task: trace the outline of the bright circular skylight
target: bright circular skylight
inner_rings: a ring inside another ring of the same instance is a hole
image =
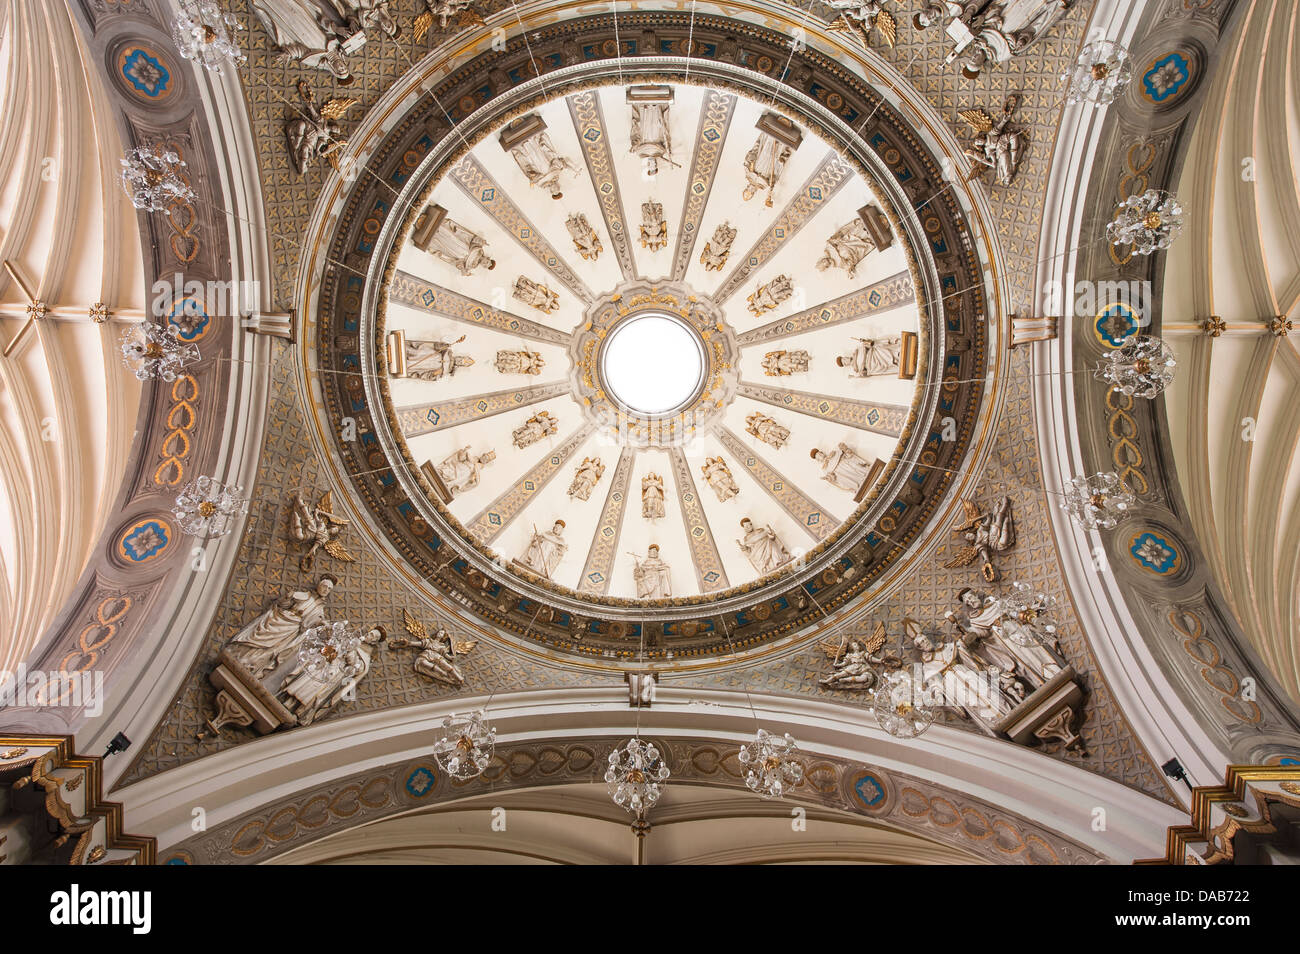
[[[602,353],[602,373],[606,387],[614,399],[627,408],[645,414],[661,414],[678,408],[690,401],[700,386],[704,369],[704,357],[700,340],[694,332],[682,323],[667,315],[649,314],[631,318],[616,327],[609,336]]]

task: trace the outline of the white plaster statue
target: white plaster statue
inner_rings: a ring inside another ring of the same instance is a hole
[[[720,457],[707,458],[702,470],[705,480],[714,491],[719,501],[724,502],[739,494],[739,488],[725,461]]]
[[[427,679],[454,687],[464,685],[465,677],[457,662],[457,657],[472,651],[478,642],[474,640],[457,640],[440,625],[431,635],[424,624],[413,617],[405,608],[403,612],[404,624],[409,636],[394,636],[388,640],[389,645],[395,648],[415,649],[419,651],[413,665],[415,672]]]
[[[280,701],[297,719],[299,725],[306,726],[333,709],[351,689],[358,685],[369,671],[375,649],[385,635],[383,628],[376,625],[368,630],[356,647],[350,650],[350,658],[331,676],[323,679],[313,675],[299,663],[287,676],[279,694]]]
[[[875,666],[884,664],[885,660],[881,653],[887,638],[884,623],[878,621],[872,635],[865,640],[855,638],[848,640],[847,644],[842,643],[833,651],[823,645],[823,650],[832,661],[832,672],[818,681],[824,688],[854,690],[868,690],[873,688],[878,680]]]
[[[349,523],[346,519],[336,516],[332,510],[332,494],[327,490],[316,507],[308,505],[299,490],[292,498],[289,519],[289,535],[291,539],[307,546],[299,561],[301,570],[310,571],[316,554],[321,548],[332,557],[347,562],[353,562],[355,558],[338,539]]]
[[[746,431],[763,442],[778,449],[782,448],[789,439],[790,433],[789,429],[779,424],[775,420],[761,412],[755,411],[748,415],[746,419]]]
[[[1065,663],[1054,640],[1047,645],[1031,637],[1024,646],[1016,637],[1021,635],[1016,628],[1026,625],[1004,614],[998,599],[966,587],[958,593],[957,607],[945,614],[945,618],[960,632],[971,651],[1004,673],[1023,680],[1032,690],[1040,687],[1064,669]]]
[[[589,223],[584,213],[576,213],[569,216],[566,221],[566,227],[573,241],[575,249],[584,260],[594,261],[598,259],[603,246],[595,230]]]
[[[425,0],[426,6],[431,14],[438,18],[440,29],[446,29],[451,17],[471,10],[474,0]]]
[[[482,267],[492,271],[496,266],[496,261],[489,256],[485,238],[472,230],[448,218],[444,217],[433,234],[425,251],[454,266],[461,275],[469,276],[475,269]]]
[[[769,282],[760,286],[748,296],[748,308],[756,317],[776,308],[782,303],[790,298],[793,293],[793,283],[788,275],[779,275]]]
[[[672,164],[671,146],[668,122],[669,102],[630,103],[632,112],[631,129],[631,153],[641,158],[646,175],[655,176],[659,170],[659,160]]]
[[[350,29],[358,32],[379,30],[391,38],[397,37],[400,33],[400,29],[389,9],[389,0],[329,0],[347,23]]]
[[[980,559],[982,576],[989,582],[995,582],[1000,575],[992,560],[993,554],[1004,552],[1014,546],[1016,538],[1014,520],[1010,498],[1004,496],[990,511],[984,512],[969,500],[963,501],[964,518],[952,531],[961,536],[966,544],[945,564],[945,568],[954,568],[968,565]]]
[[[559,305],[559,295],[542,284],[533,281],[521,275],[516,280],[513,287],[512,296],[516,299],[546,313],[554,311]]]
[[[640,238],[641,246],[651,251],[657,251],[667,245],[667,223],[663,215],[662,204],[653,200],[642,203],[642,221],[640,227]]]
[[[866,256],[876,248],[875,243],[861,219],[856,218],[840,228],[827,239],[823,254],[816,264],[819,271],[824,271],[833,267],[845,270],[849,278],[855,277],[856,269]]]
[[[471,454],[469,446],[465,446],[447,456],[437,467],[437,472],[447,490],[455,495],[478,486],[482,469],[493,462],[496,458],[495,450],[489,449],[477,457]]]
[[[850,377],[861,378],[878,375],[897,374],[899,368],[902,343],[901,336],[887,338],[873,339],[854,338],[858,343],[853,352],[836,358],[837,366],[848,369]]]
[[[856,494],[867,478],[872,465],[841,441],[834,451],[827,452],[814,448],[809,455],[820,464],[822,471],[821,478],[835,486]]]
[[[450,343],[436,340],[405,339],[406,376],[417,380],[434,381],[453,376],[458,368],[471,366],[475,363],[472,357],[462,354],[455,354],[452,348],[466,339],[463,335],[455,341]]]
[[[805,373],[809,371],[810,354],[805,350],[778,350],[766,353],[762,361],[762,366],[766,376],[787,376],[798,373]]]
[[[738,545],[756,571],[761,576],[774,571],[790,561],[791,555],[770,525],[755,527],[751,519],[747,517],[742,519],[741,526],[744,533],[743,540],[737,541]]]
[[[722,269],[727,261],[732,244],[738,231],[725,221],[716,227],[712,238],[706,242],[699,260],[705,267],[706,271],[717,271]]]
[[[758,138],[746,155],[744,161],[745,176],[747,183],[743,191],[743,199],[747,201],[760,192],[766,191],[765,205],[770,208],[773,204],[773,193],[785,165],[793,153],[793,149],[765,132],[760,132]]]
[[[662,476],[651,473],[642,478],[642,512],[643,518],[651,520],[664,518],[665,513],[664,486]]]
[[[545,365],[545,361],[541,353],[524,350],[498,350],[495,361],[496,370],[503,374],[513,374],[536,375],[540,374]]]
[[[548,436],[556,434],[558,429],[558,420],[545,411],[540,411],[512,432],[512,440],[517,448],[522,449]]]
[[[535,527],[525,553],[517,562],[532,572],[549,579],[563,558],[569,546],[563,539],[563,530],[566,523],[562,520],[556,520],[550,531],[538,532]]]
[[[969,124],[976,133],[970,148],[965,150],[966,155],[992,171],[997,184],[1007,186],[1011,184],[1022,160],[1027,142],[1027,136],[1022,127],[1012,121],[1012,115],[1019,103],[1019,97],[1015,95],[1007,97],[1000,115],[995,118],[982,109],[964,110],[959,113],[962,119]]]
[[[915,635],[914,644],[920,654],[924,687],[940,692],[946,704],[962,708],[981,721],[991,723],[1008,715],[1017,701],[1007,695],[1001,684],[1001,671],[996,667],[987,666],[971,654],[960,641],[941,641],[927,634],[922,633]]]
[[[227,643],[225,650],[255,678],[260,678],[273,670],[295,649],[307,630],[324,620],[324,601],[339,581],[335,576],[328,574],[322,576],[313,591],[294,591],[277,601],[243,629]]]
[[[926,5],[914,18],[916,25],[922,28],[941,21],[953,45],[945,60],[946,65],[960,59],[962,74],[968,78],[975,78],[982,72],[1019,54],[1040,37],[1070,8],[1073,0],[950,0],[935,0]]]
[[[564,196],[559,183],[564,173],[569,172],[578,176],[578,169],[568,158],[560,156],[546,132],[539,131],[510,149],[510,153],[532,186],[546,189],[556,201]]]
[[[605,471],[605,467],[599,458],[586,457],[576,469],[573,479],[567,492],[569,496],[577,498],[584,501],[589,500],[592,492]]]
[[[633,573],[638,599],[658,599],[671,597],[670,568],[659,556],[660,551],[657,545],[652,544],[648,547],[646,556],[643,560],[632,554],[635,566]]]
[[[345,25],[330,18],[321,7],[310,0],[249,0],[252,12],[271,38],[272,43],[283,58],[301,62],[303,66],[329,71],[340,83],[349,83],[353,79],[347,54],[356,52],[365,41],[364,32],[349,30]]]

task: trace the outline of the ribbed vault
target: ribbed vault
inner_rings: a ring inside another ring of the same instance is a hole
[[[1177,351],[1181,366],[1167,403],[1171,437],[1186,503],[1226,596],[1258,651],[1291,694],[1300,699],[1300,475],[1300,361],[1295,342],[1273,318],[1293,314],[1300,299],[1300,195],[1294,169],[1300,147],[1300,59],[1295,48],[1300,31],[1300,14],[1293,3],[1259,1],[1247,5],[1235,38],[1227,43],[1192,140],[1177,194],[1187,207],[1186,230],[1169,252],[1164,294],[1165,333]],[[1205,322],[1216,315],[1226,324],[1217,337],[1206,332]]]
[[[123,319],[138,321],[144,304],[136,215],[117,180],[122,149],[100,81],[103,68],[92,60],[66,5],[17,1],[0,6],[0,58],[6,66],[0,80],[0,167],[12,172],[0,186],[0,257],[20,278],[0,270],[0,568],[0,670],[12,670],[27,657],[76,584],[112,507],[134,434],[141,389],[117,355]],[[28,322],[32,297],[46,308],[42,318]],[[92,306],[107,306],[108,321],[91,320]]]

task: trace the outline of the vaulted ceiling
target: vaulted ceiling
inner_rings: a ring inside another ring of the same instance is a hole
[[[140,321],[146,293],[135,213],[118,180],[123,149],[104,92],[100,67],[90,59],[81,32],[64,3],[7,3],[0,6],[0,61],[0,168],[10,171],[0,183],[0,258],[18,274],[0,273],[0,548],[0,671],[12,671],[27,657],[71,594],[116,503],[135,432],[141,387],[120,359],[122,320]],[[43,306],[42,318],[28,323],[32,297]],[[110,317],[102,322],[91,317],[96,304]]]
[[[1300,699],[1300,420],[1300,328],[1290,328],[1300,301],[1300,68],[1300,13],[1294,3],[1256,0],[1247,4],[1197,121],[1177,193],[1186,208],[1186,229],[1170,250],[1164,289],[1164,331],[1181,363],[1166,404],[1180,482],[1194,522],[1226,595],[1257,650],[1293,697]],[[1206,329],[1211,315],[1224,322],[1217,336]]]

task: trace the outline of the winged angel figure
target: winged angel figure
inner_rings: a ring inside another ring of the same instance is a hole
[[[477,25],[482,25],[484,21],[480,13],[472,8],[473,0],[425,0],[426,9],[415,18],[413,25],[414,38],[418,43],[427,34],[436,18],[439,22],[439,28],[445,30],[453,15],[457,17],[456,28],[463,29]]]
[[[830,32],[848,33],[858,37],[866,46],[870,33],[874,27],[886,45],[893,49],[897,40],[897,21],[891,12],[884,7],[884,0],[828,0],[830,6],[840,12],[840,17],[830,26]]]
[[[1004,186],[1010,185],[1018,169],[1028,143],[1027,135],[1023,128],[1012,121],[1012,116],[1019,103],[1019,95],[1011,95],[1005,100],[1000,115],[995,119],[982,108],[959,111],[959,117],[970,126],[975,135],[971,145],[964,153],[976,163],[970,179],[988,170],[992,170],[996,184]]]
[[[963,500],[964,518],[953,529],[954,534],[960,534],[966,542],[944,566],[949,569],[969,565],[979,558],[982,562],[981,573],[987,582],[995,582],[1001,576],[992,561],[993,554],[1008,551],[1015,543],[1015,526],[1009,497],[1004,497],[988,513],[984,512],[975,504],[968,500]]]
[[[870,637],[848,639],[842,638],[837,646],[829,642],[821,644],[822,651],[832,662],[832,672],[818,681],[822,687],[834,689],[869,690],[875,686],[877,680],[876,665],[883,665],[889,668],[896,668],[900,664],[896,657],[887,657],[881,653],[887,638],[885,623],[878,620]]]
[[[300,176],[317,159],[326,158],[335,169],[339,168],[338,155],[348,144],[347,140],[339,138],[340,127],[338,122],[358,100],[351,98],[331,98],[318,106],[311,86],[305,81],[298,81],[298,91],[304,105],[300,117],[290,120],[285,127],[289,152],[296,171]]]
[[[407,610],[403,608],[403,624],[409,636],[396,636],[389,639],[389,645],[395,648],[408,648],[420,650],[414,664],[415,671],[425,678],[455,687],[463,685],[465,680],[463,673],[456,662],[457,657],[470,653],[477,644],[477,640],[457,640],[441,627],[431,636],[423,623],[412,616]]]
[[[305,572],[312,568],[316,552],[321,548],[333,558],[346,562],[355,562],[356,557],[337,539],[348,524],[347,520],[333,514],[331,492],[327,491],[321,498],[319,505],[313,508],[308,505],[300,492],[295,494],[289,520],[289,531],[292,539],[307,546],[307,550],[300,558],[300,568]]]

